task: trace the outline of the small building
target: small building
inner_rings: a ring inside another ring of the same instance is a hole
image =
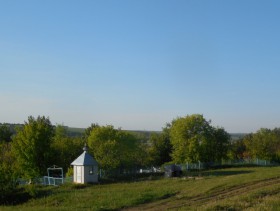
[[[167,165],[164,167],[165,171],[165,176],[168,177],[180,177],[182,174],[182,170],[180,166],[179,165],[171,164],[172,165]]]
[[[73,166],[73,182],[76,183],[84,184],[87,183],[97,183],[98,181],[98,164],[96,160],[88,153],[88,147],[85,145],[83,148],[84,152],[75,160],[70,164]]]

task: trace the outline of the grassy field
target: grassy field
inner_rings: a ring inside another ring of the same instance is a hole
[[[34,197],[16,205],[1,206],[0,210],[123,210],[216,210],[279,210],[280,204],[280,167],[240,167],[208,171],[201,174],[201,177],[163,178],[149,178],[143,181],[108,184],[90,185],[86,186],[69,184],[58,187],[41,187],[35,191]]]

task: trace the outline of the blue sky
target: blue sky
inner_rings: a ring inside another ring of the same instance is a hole
[[[280,127],[279,119],[280,115],[279,81],[280,75],[280,1],[237,0],[221,1],[215,0],[107,0],[93,1],[56,0],[42,1],[35,0],[15,1],[1,0],[0,8],[0,122],[23,123],[29,115],[48,115],[53,124],[62,124],[74,127],[86,127],[96,122],[102,125],[110,124],[124,129],[145,130],[159,130],[174,118],[196,113],[203,114],[206,119],[211,119],[214,126],[222,126],[229,132],[254,132],[262,127],[271,128]]]

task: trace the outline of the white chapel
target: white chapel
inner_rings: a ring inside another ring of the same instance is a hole
[[[88,147],[85,145],[83,148],[84,152],[75,160],[70,164],[73,166],[73,182],[76,183],[84,184],[89,183],[97,183],[98,181],[98,164],[96,160],[88,153]]]

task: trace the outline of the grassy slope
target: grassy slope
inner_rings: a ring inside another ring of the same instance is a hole
[[[208,172],[201,178],[178,178],[140,181],[138,182],[97,185],[90,186],[80,189],[76,186],[71,185],[67,185],[60,187],[46,187],[42,188],[43,194],[20,205],[12,206],[0,207],[0,210],[66,210],[113,210],[124,208],[130,210],[163,210],[167,209],[182,210],[239,210],[243,209],[254,210],[276,210],[280,205],[279,199],[280,185],[280,167],[263,167],[255,168],[235,168],[219,170]]]

